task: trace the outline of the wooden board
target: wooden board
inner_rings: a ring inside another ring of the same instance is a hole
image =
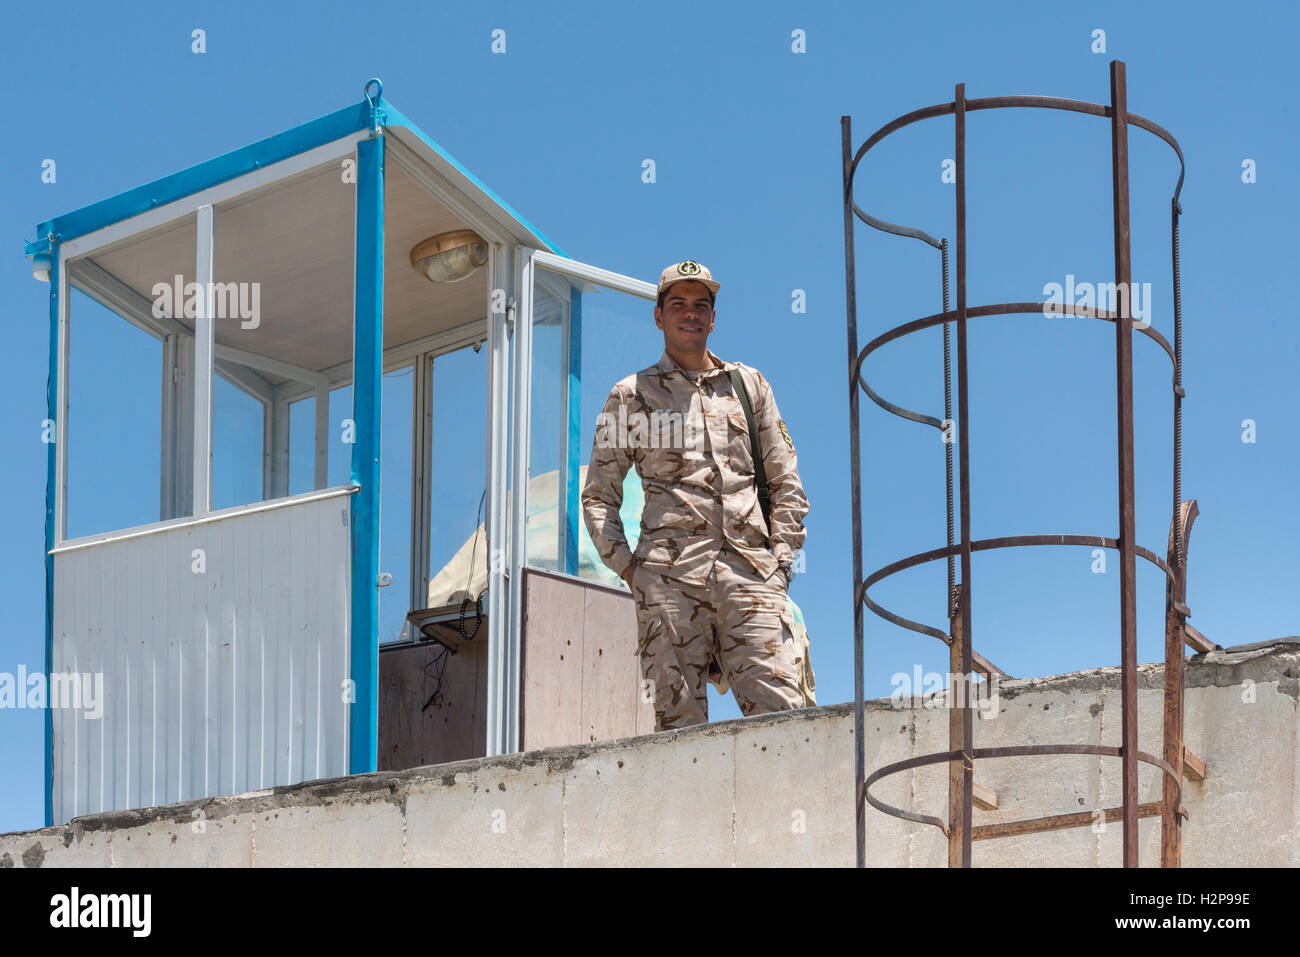
[[[640,669],[637,655],[636,620],[631,598],[590,588],[585,596],[583,667],[583,689],[581,722],[583,741],[590,742],[611,738],[630,737],[642,732],[638,720],[640,712]],[[653,706],[646,704],[650,717],[649,731],[653,731]]]
[[[583,658],[585,614],[582,587],[561,579],[526,570],[523,587],[524,622],[522,643],[523,655],[521,680],[523,725],[520,742],[525,751],[551,746],[582,743]]]
[[[454,655],[440,643],[431,641],[380,649],[379,741],[378,770],[390,770],[433,765],[486,755],[486,625],[473,642],[460,645]],[[439,684],[437,676],[441,667],[441,696],[425,707]]]
[[[523,639],[523,746],[525,750],[629,737],[654,732],[653,702],[642,701],[635,611],[631,596],[621,589],[569,577],[527,569],[524,585],[525,621]]]

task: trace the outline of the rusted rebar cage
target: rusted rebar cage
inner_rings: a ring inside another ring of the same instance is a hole
[[[1124,62],[1110,62],[1110,106],[1054,97],[1018,96],[966,99],[964,84],[957,84],[953,101],[912,111],[882,126],[853,152],[850,116],[841,116],[851,454],[854,611],[857,865],[865,866],[865,804],[900,818],[939,827],[947,837],[949,866],[971,866],[971,841],[1088,825],[1102,812],[1107,820],[1122,820],[1124,866],[1138,866],[1138,818],[1159,815],[1162,822],[1162,866],[1180,866],[1183,775],[1202,777],[1205,766],[1183,746],[1183,684],[1185,645],[1204,651],[1216,647],[1186,623],[1185,553],[1197,503],[1181,500],[1181,296],[1179,266],[1179,199],[1185,168],[1177,140],[1160,126],[1127,110]],[[1115,325],[1119,526],[1117,538],[1065,534],[1033,535],[971,540],[967,320],[988,316],[1043,313],[1043,301],[967,305],[965,126],[969,111],[1028,107],[1070,111],[1108,118],[1111,128],[1115,279],[1118,291],[1130,289],[1128,127],[1144,129],[1168,143],[1180,160],[1180,174],[1171,201],[1174,345],[1145,323],[1133,323],[1127,298],[1120,298],[1114,311],[1062,302],[1057,314],[1110,321]],[[1115,549],[1120,555],[1122,741],[1119,747],[1062,743],[990,748],[973,746],[972,672],[1008,677],[972,649],[971,554],[981,550],[1040,545],[1074,545]],[[887,412],[944,431],[947,486],[947,545],[893,562],[863,578],[858,387]],[[956,700],[966,706],[949,709],[949,749],[882,766],[865,779],[863,605],[887,621],[947,643]],[[853,199],[854,172],[867,152],[894,132],[915,122],[952,114],[955,128],[955,309],[949,304],[949,248],[947,239],[871,217]],[[1121,759],[1123,804],[1119,807],[972,827],[975,759],[1088,753]],[[1132,334],[1135,330],[1157,343],[1172,359],[1174,454],[1171,528],[1166,561],[1135,542]],[[873,228],[926,243],[941,251],[943,311],[890,328],[858,351],[854,253],[854,215]],[[938,325],[943,326],[945,399],[944,419],[899,407],[876,393],[861,376],[868,355],[896,338]],[[1165,699],[1162,758],[1141,752],[1137,746],[1136,557],[1141,556],[1166,574]],[[948,632],[894,614],[871,599],[868,589],[887,576],[944,557],[948,564]],[[888,806],[869,793],[872,783],[891,774],[946,761],[950,770],[947,820]],[[1164,773],[1161,801],[1138,804],[1138,761],[1159,767]],[[959,531],[954,541],[953,423],[956,429]],[[957,414],[953,420],[950,326],[955,326]],[[955,580],[954,560],[960,563],[960,581]]]

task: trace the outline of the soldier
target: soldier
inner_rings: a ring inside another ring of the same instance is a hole
[[[654,320],[664,336],[665,350],[658,363],[616,383],[599,418],[582,499],[585,523],[602,561],[624,579],[636,601],[641,667],[654,698],[657,731],[707,722],[707,682],[712,664],[732,689],[744,716],[811,706],[801,689],[800,674],[811,677],[806,656],[797,649],[787,596],[794,558],[807,536],[802,522],[809,508],[797,471],[795,450],[767,380],[753,367],[721,360],[706,347],[715,322],[714,297],[720,285],[705,267],[687,259],[662,271]],[[619,516],[624,476],[634,466],[642,481],[645,501],[635,557],[629,548]],[[747,414],[730,378],[734,369],[740,374],[757,429],[770,497],[770,530],[760,504]]]

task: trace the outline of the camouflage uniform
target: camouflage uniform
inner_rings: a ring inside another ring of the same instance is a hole
[[[634,466],[644,485],[645,500],[632,583],[637,609],[642,673],[653,689],[658,730],[707,722],[706,668],[715,655],[744,715],[806,707],[799,683],[800,662],[786,595],[788,581],[778,562],[791,562],[806,538],[802,521],[809,507],[798,476],[795,451],[767,381],[756,369],[708,355],[720,367],[688,373],[665,352],[657,364],[615,384],[600,416],[582,497],[585,524],[603,562],[620,575],[633,559],[619,516],[624,475]],[[771,499],[771,546],[758,499],[746,417],[729,379],[730,369],[740,369],[758,426]]]

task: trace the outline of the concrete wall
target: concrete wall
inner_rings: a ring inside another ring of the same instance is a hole
[[[843,704],[589,745],[313,782],[233,797],[81,817],[62,827],[0,836],[0,866],[351,865],[631,865],[850,866],[854,863],[853,772],[853,706]],[[1206,781],[1185,784],[1184,865],[1297,866],[1300,862],[1300,792],[1296,783],[1300,644],[1214,652],[1188,659],[1186,742],[1209,766]],[[976,721],[976,747],[1032,743],[1119,743],[1118,669],[1110,669],[1003,683],[996,717]],[[974,811],[976,824],[1113,806],[1119,801],[1120,767],[1117,759],[1071,756],[980,760],[975,779],[999,792],[999,811]],[[975,843],[976,866],[1115,866],[1120,862],[1121,827],[1109,825]],[[921,708],[896,710],[885,700],[868,703],[867,768],[946,748],[946,711]],[[946,841],[937,829],[892,818],[868,807],[868,861],[875,866],[943,866]],[[937,766],[893,776],[872,788],[882,801],[941,816],[946,806],[946,770]],[[1145,664],[1139,677],[1140,749],[1160,754],[1162,667]],[[1140,822],[1142,863],[1159,865],[1159,818]],[[1139,800],[1159,799],[1159,771],[1142,768]]]

